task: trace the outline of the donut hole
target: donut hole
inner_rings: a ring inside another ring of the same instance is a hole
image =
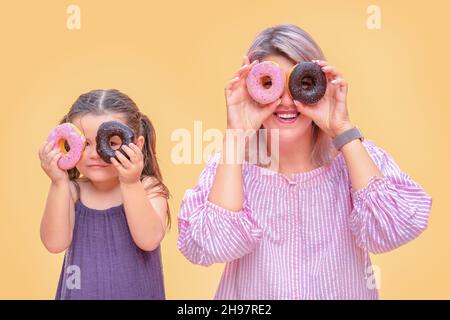
[[[59,147],[62,153],[65,154],[69,152],[70,150],[70,146],[66,139],[62,139],[60,140],[59,141]]]
[[[311,77],[306,76],[301,79],[301,88],[302,90],[306,90],[308,91],[313,89],[315,83],[313,78]]]
[[[266,89],[268,89],[272,87],[272,78],[269,76],[263,76],[262,78],[261,76],[260,82],[261,86]]]
[[[123,142],[122,140],[119,136],[115,135],[116,136],[112,136],[109,140],[109,145],[112,150],[118,150],[121,146]]]

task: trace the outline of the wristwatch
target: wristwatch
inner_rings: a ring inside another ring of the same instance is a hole
[[[356,127],[349,129],[338,135],[332,140],[332,142],[334,146],[337,150],[339,150],[346,144],[356,139],[360,139],[361,142],[365,140],[360,130]]]

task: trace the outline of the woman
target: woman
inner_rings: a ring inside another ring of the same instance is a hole
[[[212,157],[200,177],[198,185],[185,193],[179,216],[179,249],[193,263],[207,265],[217,262],[227,262],[216,296],[217,299],[378,299],[378,292],[374,284],[369,252],[378,253],[392,250],[415,238],[426,228],[432,200],[395,162],[383,149],[353,133],[358,132],[350,121],[346,104],[347,83],[336,69],[328,64],[320,48],[306,32],[293,25],[280,25],[263,31],[256,37],[235,77],[228,84],[225,91],[228,117],[227,128],[248,132],[265,128],[269,132],[268,149],[272,130],[279,132],[279,150],[269,150],[271,161],[279,168],[276,172],[249,162],[245,150],[228,148]],[[314,105],[307,105],[293,100],[286,87],[278,101],[263,107],[251,99],[247,91],[245,79],[254,64],[262,61],[275,61],[286,77],[294,64],[305,61],[313,61],[320,66],[327,78],[328,84],[324,97]],[[247,161],[230,163],[224,160],[233,151],[233,158],[246,157]],[[223,143],[225,147],[230,137],[226,136]]]

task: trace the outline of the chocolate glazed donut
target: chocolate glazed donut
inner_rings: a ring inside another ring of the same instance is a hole
[[[320,100],[325,94],[327,86],[327,79],[325,75],[317,64],[313,62],[301,62],[294,66],[289,75],[288,81],[288,85],[291,96],[296,100],[306,104],[313,104]]]
[[[122,142],[120,148],[118,149],[125,157],[129,159],[129,157],[126,153],[122,148],[123,145],[128,145],[133,142],[134,138],[134,133],[129,127],[122,123],[117,121],[109,121],[104,123],[99,127],[96,138],[96,148],[97,152],[102,159],[107,163],[111,163],[110,157],[114,157],[119,162],[121,161],[116,157],[115,153],[117,150],[112,149],[110,145],[110,139],[115,136],[118,136]]]

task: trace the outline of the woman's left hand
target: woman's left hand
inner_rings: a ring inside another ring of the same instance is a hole
[[[294,100],[299,112],[312,119],[315,123],[318,126],[332,138],[333,138],[344,131],[354,127],[350,122],[346,103],[348,87],[348,83],[343,79],[341,74],[333,67],[327,64],[327,62],[322,60],[313,60],[313,62],[320,66],[327,78],[327,88],[324,96],[316,103],[312,105],[306,105]]]
[[[112,163],[115,167],[119,173],[119,179],[121,183],[127,184],[134,183],[140,181],[140,177],[143,170],[144,164],[143,154],[139,147],[133,143],[128,144],[130,145],[122,145],[121,147],[131,159],[127,159],[120,151],[116,150],[116,155],[119,161],[112,157],[110,158]]]

